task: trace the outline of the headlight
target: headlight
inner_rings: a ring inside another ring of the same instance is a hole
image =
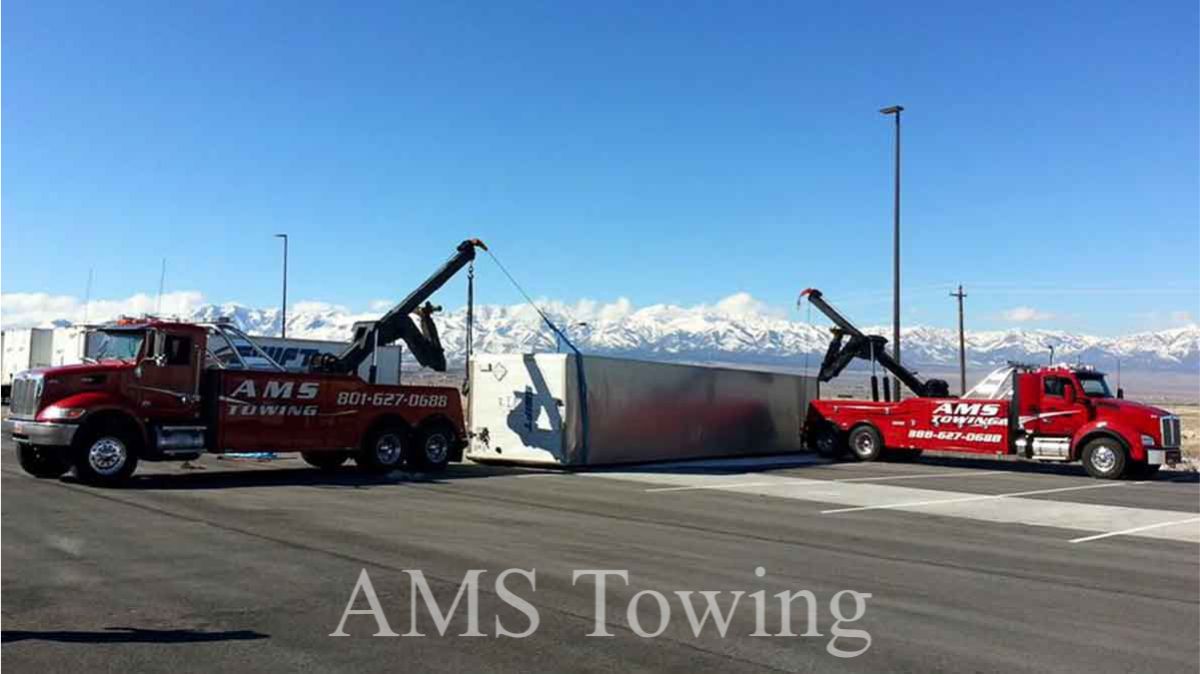
[[[80,408],[65,408],[52,405],[46,408],[42,414],[42,418],[49,420],[75,420],[80,418],[86,413],[86,409]]]
[[[1156,441],[1151,435],[1142,434],[1141,439],[1143,446],[1150,447],[1158,446]]]

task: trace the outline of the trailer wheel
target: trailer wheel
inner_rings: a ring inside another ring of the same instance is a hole
[[[817,454],[823,458],[838,459],[842,457],[846,449],[846,440],[842,433],[832,424],[825,423],[815,430],[813,438],[813,446]]]
[[[313,467],[323,471],[332,471],[343,465],[349,458],[347,454],[342,452],[303,452],[301,455],[304,461]]]
[[[128,479],[136,469],[138,462],[135,440],[129,432],[118,425],[99,427],[85,434],[77,449],[74,464],[75,475],[82,482],[96,486],[110,487],[119,485]]]
[[[1127,456],[1125,450],[1117,440],[1105,437],[1101,437],[1090,441],[1082,450],[1082,461],[1088,474],[1094,478],[1101,479],[1119,479],[1126,471],[1127,463]]]
[[[17,448],[18,461],[22,469],[28,474],[38,478],[47,479],[60,477],[70,470],[70,464],[62,459],[59,454],[45,448],[25,443],[18,443]]]
[[[455,432],[445,423],[435,423],[423,429],[418,437],[419,445],[412,458],[415,467],[420,470],[435,472],[439,472],[445,469],[449,463],[451,450],[455,439]]]
[[[883,448],[883,443],[877,430],[870,425],[860,425],[850,431],[848,438],[849,447],[856,458],[861,461],[874,461],[880,458]]]
[[[360,469],[373,473],[384,474],[402,467],[405,457],[407,441],[405,428],[393,426],[386,426],[371,434],[356,456],[356,463]]]

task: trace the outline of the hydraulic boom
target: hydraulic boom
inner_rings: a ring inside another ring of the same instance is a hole
[[[824,300],[820,290],[810,288],[803,291],[801,297],[805,297],[834,323],[834,337],[823,360],[819,377],[820,382],[826,382],[836,377],[856,358],[875,361],[894,375],[918,397],[949,397],[948,382],[938,379],[922,380],[888,354],[886,348],[887,338],[877,335],[866,335]]]
[[[446,371],[446,357],[431,315],[441,309],[425,301],[468,263],[474,260],[477,248],[487,250],[486,244],[477,239],[468,239],[459,244],[455,253],[435,272],[403,300],[378,320],[355,324],[353,340],[343,352],[314,362],[314,371],[354,374],[376,348],[402,339],[420,364],[436,371]],[[410,316],[417,312],[421,324],[419,329]]]

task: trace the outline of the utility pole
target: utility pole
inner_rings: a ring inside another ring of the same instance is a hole
[[[275,237],[283,239],[283,281],[282,304],[281,338],[286,338],[286,333],[287,321],[286,317],[287,297],[287,278],[288,256],[288,236],[285,232],[284,234],[276,234]]]
[[[957,293],[950,293],[951,297],[957,298],[958,308],[959,337],[960,355],[960,377],[961,385],[960,396],[965,396],[967,389],[965,351],[965,338],[964,321],[963,300],[967,296],[963,291],[962,285],[959,283]]]
[[[893,309],[893,356],[897,364],[901,363],[900,336],[900,197],[901,175],[901,112],[905,109],[901,106],[896,105],[881,109],[879,112],[884,115],[894,115],[895,120],[894,183],[894,215],[893,278],[894,286]],[[893,377],[894,394],[892,399],[900,401],[900,382],[898,378]]]

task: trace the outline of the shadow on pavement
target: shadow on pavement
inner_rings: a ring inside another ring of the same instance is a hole
[[[440,473],[426,473],[398,471],[385,475],[378,475],[361,472],[350,466],[331,472],[308,467],[284,468],[264,467],[243,469],[218,467],[181,473],[157,473],[136,475],[120,488],[136,490],[192,490],[298,486],[343,489],[368,489],[380,487],[425,484],[443,484],[463,480],[505,475],[517,475],[531,471],[507,466],[454,465]],[[61,478],[64,482],[78,483],[72,475]]]
[[[267,639],[268,635],[251,630],[240,630],[208,632],[188,629],[168,629],[162,630],[125,627],[109,627],[101,631],[41,630],[5,630],[0,633],[0,641],[6,643],[32,640],[71,643],[103,644],[108,643],[187,643]]]

